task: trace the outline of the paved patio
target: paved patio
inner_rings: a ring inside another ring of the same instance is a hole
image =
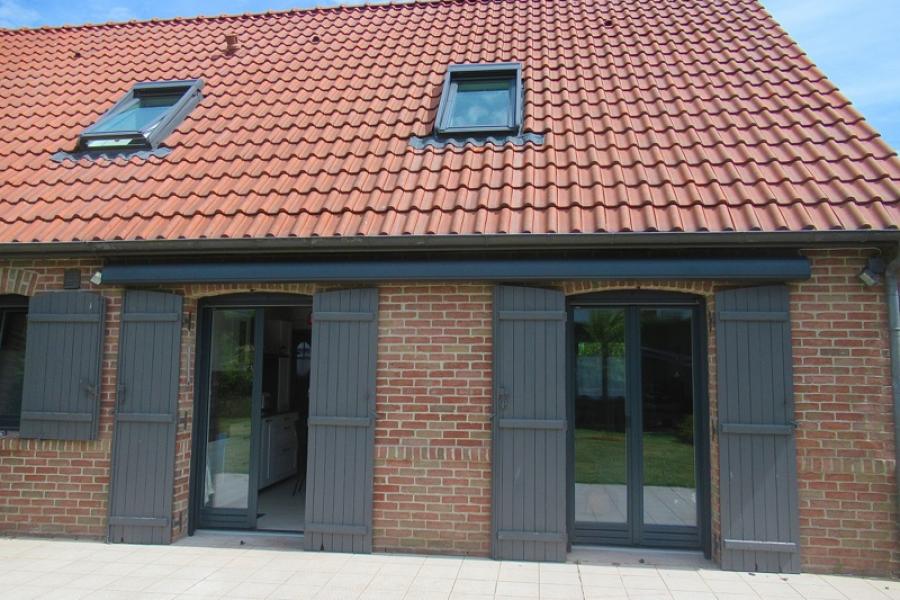
[[[594,564],[563,564],[500,562],[479,559],[389,555],[360,555],[305,553],[291,549],[297,538],[266,539],[247,537],[244,545],[236,538],[207,535],[166,547],[119,545],[73,541],[0,538],[0,596],[5,600],[44,598],[75,600],[123,599],[128,600],[268,599],[487,600],[532,598],[626,600],[840,600],[900,600],[900,582],[846,577],[808,575],[784,576],[721,572],[691,555],[668,553],[643,555],[633,552],[580,551],[572,558]],[[657,564],[640,564],[641,558]]]

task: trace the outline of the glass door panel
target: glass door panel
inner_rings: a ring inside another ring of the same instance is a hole
[[[664,525],[697,526],[697,492],[695,467],[694,412],[694,381],[692,348],[692,310],[687,308],[642,308],[640,312],[640,348],[642,417],[641,421],[643,520],[644,525]]]
[[[574,312],[575,372],[574,448],[575,452],[574,479],[575,483],[574,504],[576,522],[622,524],[628,523],[628,486],[629,458],[627,434],[625,319],[625,310],[618,308],[576,308]]]
[[[209,509],[225,509],[250,510],[255,494],[251,495],[251,479],[253,421],[254,369],[256,360],[255,325],[256,311],[252,309],[217,309],[212,311],[209,352],[208,411],[208,425],[206,441],[206,461],[203,488],[203,507]]]

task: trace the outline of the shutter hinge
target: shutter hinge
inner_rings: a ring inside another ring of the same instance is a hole
[[[189,331],[193,331],[194,319],[194,313],[189,311],[190,312],[182,313],[182,322],[184,327]]]

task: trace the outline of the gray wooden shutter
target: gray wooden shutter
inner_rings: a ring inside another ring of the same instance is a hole
[[[533,288],[497,286],[494,299],[494,341],[493,514],[494,558],[524,560],[565,561],[567,549],[566,518],[566,477],[565,298],[560,291]]]
[[[372,506],[378,293],[378,289],[350,289],[316,293],[314,297],[311,366],[305,538],[305,549],[345,552],[372,552]]]
[[[103,336],[104,299],[99,293],[80,291],[61,291],[36,294],[29,303],[20,433],[21,437],[68,440],[87,440],[96,438],[98,427],[100,370]]]
[[[172,533],[171,523],[175,453],[177,407],[179,387],[182,297],[173,294],[149,291],[126,291],[122,316],[118,360],[117,398],[112,456],[108,539],[112,542],[165,544],[170,542]]]
[[[722,569],[773,572],[799,572],[800,566],[795,435],[793,417],[792,361],[788,290],[783,284],[723,291],[716,294],[717,330],[717,363],[722,545]]]

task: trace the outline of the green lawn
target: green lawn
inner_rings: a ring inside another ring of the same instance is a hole
[[[586,429],[575,429],[575,478],[577,483],[625,484],[627,468],[624,433],[599,431]],[[673,434],[659,433],[645,433],[644,438],[644,485],[686,487],[695,488],[694,465],[694,446],[678,441]]]
[[[249,473],[251,426],[250,417],[244,418],[221,418],[219,422],[221,429],[228,432],[228,440],[224,452],[224,472],[244,474]]]

